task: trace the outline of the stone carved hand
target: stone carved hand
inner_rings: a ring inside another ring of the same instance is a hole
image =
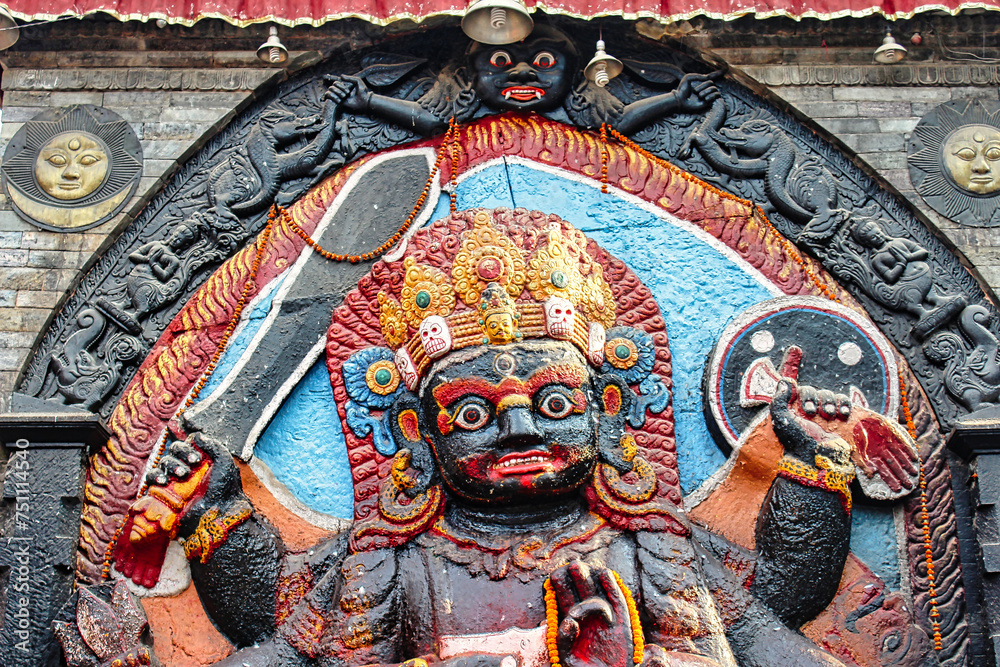
[[[811,466],[818,466],[817,456],[823,457],[836,469],[849,473],[851,447],[838,432],[837,423],[845,423],[853,411],[850,399],[845,395],[798,384],[796,380],[802,358],[802,349],[793,346],[788,349],[782,363],[781,376],[770,404],[770,410],[773,428],[786,453]]]
[[[827,430],[830,421],[846,420],[851,411],[850,400],[845,396],[803,385],[798,385],[795,380],[786,377],[779,382],[770,407],[773,428],[786,453],[811,466],[817,466],[816,456],[824,457],[838,469],[847,468],[850,463],[851,447],[841,436]]]
[[[133,503],[114,552],[115,565],[120,572],[141,586],[152,587],[158,580],[168,543],[179,535],[186,536],[191,533],[206,510],[214,506],[227,506],[242,495],[239,472],[228,453],[217,444],[200,434],[194,434],[185,441],[173,441],[155,466],[147,475],[148,491]]]
[[[355,82],[347,80],[343,77],[335,76],[324,77],[324,81],[329,86],[323,96],[323,100],[331,100],[334,104],[343,104],[347,98],[351,96],[357,88]]]
[[[367,85],[360,77],[348,75],[338,75],[333,83],[331,83],[331,90],[336,87],[339,91],[341,86],[347,86],[347,92],[343,94],[343,98],[339,101],[347,110],[357,113],[366,113],[370,108],[370,100],[373,94]]]
[[[561,664],[567,667],[628,667],[632,665],[634,649],[631,619],[625,595],[611,570],[603,568],[593,570],[581,561],[575,561],[552,572],[550,579],[557,603],[560,619],[556,638]]]
[[[696,112],[704,109],[721,96],[714,80],[721,76],[721,72],[715,72],[711,74],[687,74],[681,79],[675,92],[679,111],[684,112]]]
[[[860,470],[859,480],[866,496],[884,500],[901,497],[914,488],[919,476],[919,461],[915,443],[904,430],[881,414],[860,406],[854,406],[848,396],[797,384],[795,378],[802,351],[791,347],[781,370],[784,377],[779,383],[771,404],[772,427],[786,451],[808,465],[816,465],[815,456],[822,456],[847,473],[852,462]]]

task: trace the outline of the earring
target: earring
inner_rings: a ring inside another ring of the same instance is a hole
[[[601,463],[595,476],[600,476],[600,480],[595,480],[599,496],[607,504],[616,506],[620,509],[624,509],[621,501],[632,504],[645,503],[655,494],[657,481],[654,469],[646,460],[638,456],[638,448],[634,437],[629,433],[623,433],[620,439],[621,460],[632,465],[630,472],[634,472],[638,478],[635,483],[625,482],[619,472],[611,464]]]
[[[405,491],[414,488],[417,484],[417,480],[407,472],[411,462],[411,451],[404,449],[397,452],[393,459],[390,476],[383,481],[378,504],[380,512],[387,521],[397,524],[421,523],[421,519],[431,510],[441,505],[442,497],[440,488],[436,485],[417,495],[404,505],[400,496],[406,497]],[[429,513],[435,515],[436,510]]]
[[[411,465],[412,456],[410,450],[406,449],[402,449],[396,453],[392,461],[391,476],[394,484],[400,491],[412,489],[418,484],[416,478],[406,472]]]

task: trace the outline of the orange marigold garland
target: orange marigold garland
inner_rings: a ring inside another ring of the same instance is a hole
[[[632,632],[634,650],[633,655],[633,662],[637,665],[641,664],[645,655],[644,637],[636,603],[630,590],[625,584],[617,572],[612,571],[616,581],[621,589],[625,598],[630,617],[630,625]]]
[[[294,224],[287,211],[275,204],[269,211],[267,224],[257,239],[254,257],[249,275],[242,288],[241,293],[233,312],[211,358],[209,363],[182,407],[177,413],[177,417],[195,403],[201,392],[207,384],[228,344],[231,337],[239,323],[243,311],[256,287],[256,279],[265,250],[269,243],[276,219],[280,216],[285,223]],[[120,523],[106,549],[102,571],[102,579],[107,580],[110,576],[111,562],[115,546],[120,538],[127,516]],[[154,467],[165,450],[171,432],[166,429],[154,457]],[[148,485],[144,480],[138,495],[140,497],[145,494]]]
[[[607,140],[607,135],[608,127],[607,123],[602,123],[600,131],[601,145],[601,159],[602,163],[601,170],[601,193],[608,193],[608,175],[609,151]]]
[[[920,499],[922,529],[924,544],[930,606],[929,614],[933,630],[933,637],[935,650],[939,651],[943,650],[943,645],[939,619],[940,615],[937,603],[935,577],[930,526],[927,504],[926,481],[922,459],[918,450]],[[918,435],[909,405],[905,379],[901,368],[899,374],[901,404],[909,435],[916,441]]]
[[[446,133],[440,146],[434,165],[422,191],[417,200],[413,209],[399,229],[382,244],[371,252],[355,255],[332,253],[321,246],[311,236],[289,217],[287,221],[291,229],[315,252],[330,261],[355,263],[375,259],[384,254],[396,244],[408,230],[422,209],[429,195],[434,179],[439,172],[446,150],[451,154],[452,171],[451,176],[452,191],[450,195],[451,201],[451,211],[455,213],[457,200],[455,190],[456,175],[458,158],[457,147],[458,130],[453,117],[449,123],[449,129]]]
[[[558,608],[555,593],[551,583],[551,579],[547,578],[543,583],[546,614],[546,643],[548,654],[552,667],[560,667],[560,660],[557,640],[558,630]],[[624,596],[628,610],[633,643],[633,664],[638,665],[643,662],[645,651],[644,637],[637,607],[633,595],[618,573],[612,570],[613,575]]]
[[[449,180],[450,184],[450,191],[449,195],[450,203],[450,211],[454,214],[457,210],[457,176],[459,160],[459,135],[455,118],[454,116],[449,119],[449,129],[442,145],[442,151],[445,144],[449,144],[451,163],[451,167]]]
[[[549,578],[547,578],[543,585],[545,593],[544,597],[546,612],[546,644],[549,658],[552,667],[560,667],[560,660],[557,642],[558,624],[558,611],[555,593]]]

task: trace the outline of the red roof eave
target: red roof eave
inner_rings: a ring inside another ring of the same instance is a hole
[[[432,16],[464,14],[466,3],[458,0],[184,0],[7,0],[4,5],[13,16],[22,21],[52,20],[67,17],[81,17],[99,12],[107,13],[123,21],[132,20],[147,21],[161,19],[173,24],[191,25],[202,19],[216,18],[241,27],[256,23],[275,23],[288,26],[305,25],[317,26],[336,19],[357,18],[382,25],[405,19],[419,21]],[[527,5],[547,12],[587,19],[603,16],[615,16],[627,19],[651,18],[663,22],[673,22],[700,16],[728,21],[748,14],[763,18],[775,17],[832,19],[880,14],[889,19],[905,19],[922,12],[941,11],[954,14],[964,9],[1000,10],[1000,2],[970,2],[950,1],[926,3],[919,0],[531,0]]]

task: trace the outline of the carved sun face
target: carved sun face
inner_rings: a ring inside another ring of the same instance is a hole
[[[911,180],[917,191],[928,205],[939,213],[960,224],[987,227],[1000,226],[1000,145],[1000,107],[997,103],[972,100],[946,103],[926,115],[917,125],[910,140],[908,161]]]
[[[964,189],[980,195],[994,193],[1000,190],[1000,129],[984,125],[969,125],[960,128],[951,134],[942,145],[942,156],[943,162],[955,184]]]
[[[74,200],[88,196],[99,188],[107,175],[109,164],[108,154],[97,138],[86,133],[74,132],[64,132],[53,137],[41,147],[35,165],[35,174],[41,189],[54,198],[61,200]]]
[[[511,504],[570,493],[591,477],[597,460],[597,423],[589,368],[572,344],[534,341],[504,346],[503,351],[489,347],[478,348],[474,354],[450,363],[447,358],[432,371],[421,399],[423,431],[429,435],[444,483],[458,496],[473,503]]]

